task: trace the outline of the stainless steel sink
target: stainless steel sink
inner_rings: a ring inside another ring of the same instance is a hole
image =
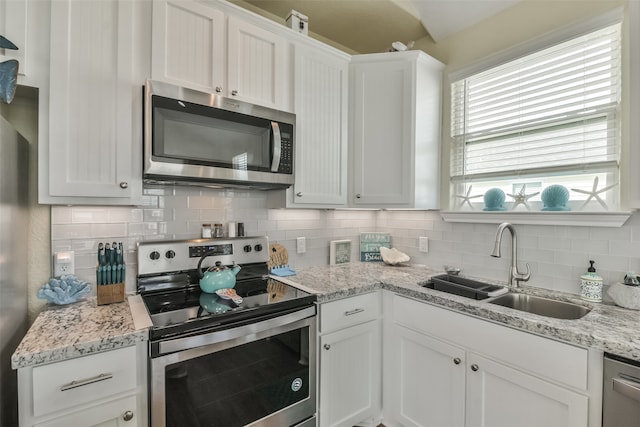
[[[581,318],[590,312],[590,308],[576,304],[519,293],[508,293],[489,301],[489,303],[511,308],[522,311],[548,317],[560,319],[577,319]]]

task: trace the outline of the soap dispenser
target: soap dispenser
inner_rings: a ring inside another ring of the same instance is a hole
[[[590,260],[590,267],[588,268],[587,273],[581,276],[581,298],[588,301],[595,302],[602,302],[603,281],[602,277],[597,274],[593,265],[596,261]]]

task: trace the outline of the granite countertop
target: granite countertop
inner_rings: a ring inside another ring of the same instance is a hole
[[[337,266],[327,266],[309,267],[297,269],[297,275],[285,279],[316,292],[320,303],[368,292],[378,289],[384,289],[429,303],[487,320],[554,339],[615,354],[635,360],[640,361],[640,311],[630,310],[610,304],[584,302],[578,295],[525,286],[516,291],[570,302],[591,307],[591,311],[581,319],[573,320],[555,319],[528,313],[455,295],[423,287],[418,284],[428,282],[431,276],[444,273],[421,265],[388,266],[381,263],[364,263],[356,262]]]
[[[322,266],[299,268],[295,276],[278,279],[317,294],[319,304],[380,289],[384,289],[438,306],[540,335],[585,347],[597,349],[640,361],[640,312],[606,304],[584,302],[576,295],[525,286],[516,291],[573,302],[591,307],[591,311],[581,319],[573,320],[554,319],[515,310],[427,288],[419,285],[428,281],[432,276],[444,272],[419,265],[388,266],[382,263],[365,263],[356,262],[337,266]],[[54,306],[40,313],[11,358],[14,369],[60,361],[94,353],[129,346],[148,339],[149,320],[145,310],[135,296],[127,302],[98,306],[94,298],[66,306]],[[141,312],[147,319],[141,320]]]
[[[128,302],[98,306],[95,297],[69,305],[57,306],[52,305],[40,313],[21,342],[11,358],[12,368],[15,369],[55,362],[95,353],[133,345],[137,343],[148,339],[148,332],[146,328],[136,329]]]

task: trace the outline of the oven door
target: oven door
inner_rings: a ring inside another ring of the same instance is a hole
[[[315,307],[310,307],[302,310],[266,320],[233,328],[201,335],[180,338],[159,342],[159,356],[151,359],[151,423],[152,427],[179,426],[201,427],[206,426],[232,427],[237,426],[293,426],[313,416],[316,410],[316,395],[315,358],[316,328]]]

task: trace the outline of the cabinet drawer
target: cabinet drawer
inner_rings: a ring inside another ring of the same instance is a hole
[[[34,417],[57,411],[127,391],[135,389],[137,384],[136,347],[133,346],[33,368],[33,405]]]
[[[462,314],[396,295],[393,304],[394,321],[399,324],[443,340],[461,345],[473,351],[503,362],[512,366],[581,390],[587,390],[588,362],[588,350],[578,347]]]
[[[323,304],[320,307],[320,333],[326,333],[358,324],[379,318],[380,314],[380,297],[378,292],[374,292]]]

